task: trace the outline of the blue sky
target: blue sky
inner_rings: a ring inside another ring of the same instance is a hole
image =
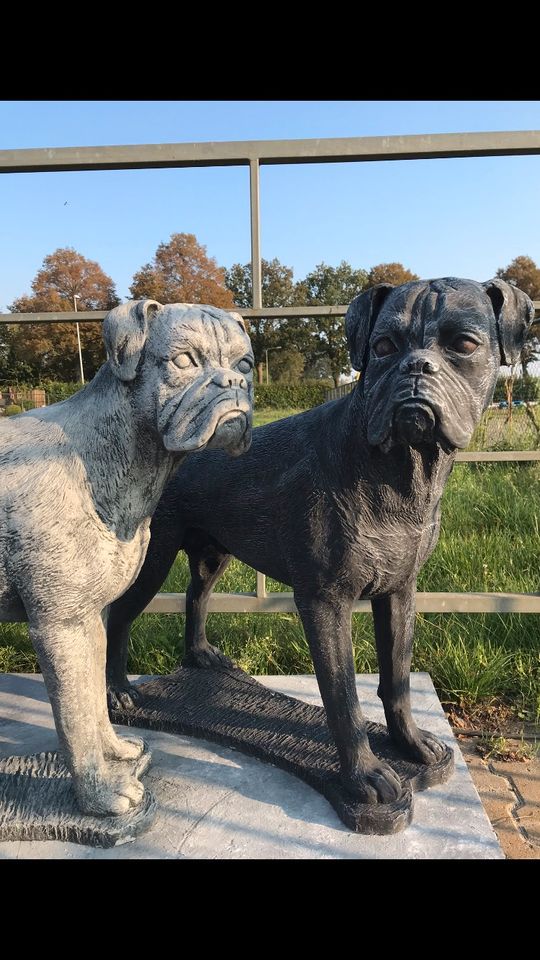
[[[335,265],[345,258],[355,267],[368,268],[377,263],[398,260],[423,277],[456,275],[485,281],[519,254],[527,254],[540,264],[540,157],[524,157],[262,167],[261,176],[262,253],[290,265],[297,280],[322,261]],[[120,296],[126,297],[133,274],[173,232],[192,232],[222,266],[250,260],[248,168],[224,168],[1,175],[0,196],[3,226],[0,236],[0,313],[17,296],[30,291],[30,284],[44,257],[60,246],[72,246],[87,257],[98,261],[115,282]],[[0,106],[0,149],[138,143],[388,135],[493,130],[540,130],[540,101],[1,101]]]

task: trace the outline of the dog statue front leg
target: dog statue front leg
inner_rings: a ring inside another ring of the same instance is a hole
[[[383,702],[388,730],[394,741],[409,759],[426,764],[434,764],[443,757],[446,748],[434,735],[419,729],[412,716],[410,698],[410,673],[414,632],[416,580],[412,579],[396,592],[371,601],[374,621],[375,635],[379,665],[380,680],[378,693]]]
[[[145,789],[126,763],[107,761],[103,743],[103,718],[106,712],[104,679],[100,689],[97,683],[96,660],[101,660],[104,674],[105,636],[100,617],[95,620],[63,623],[54,618],[30,624],[30,635],[40,663],[52,708],[61,749],[71,775],[79,807],[85,813],[102,816],[123,814],[140,803]]]
[[[352,603],[302,596],[295,592],[295,599],[307,637],[328,722],[340,758],[342,782],[347,791],[364,803],[389,803],[395,801],[402,792],[401,781],[392,768],[374,755],[369,745],[364,720],[356,692],[355,674],[351,635],[351,623]]]
[[[145,750],[145,743],[141,738],[134,736],[118,736],[110,721],[107,706],[106,669],[107,637],[103,616],[94,626],[95,645],[95,660],[94,664],[95,676],[95,690],[98,728],[105,760],[125,761],[130,762],[139,759]]]

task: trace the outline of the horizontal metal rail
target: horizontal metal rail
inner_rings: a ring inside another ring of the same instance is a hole
[[[314,316],[345,316],[348,305],[331,305],[329,306],[296,306],[292,307],[244,308],[240,307],[232,308],[228,311],[239,313],[245,318],[249,319],[258,318],[288,318]],[[101,321],[107,316],[107,311],[67,311],[63,312],[16,313],[0,314],[0,323],[56,323],[89,322]],[[540,313],[540,300],[537,307]]]
[[[148,144],[0,150],[0,173],[15,173],[61,171],[109,170],[248,165],[253,162],[260,164],[289,164],[476,157],[528,155],[540,155],[540,131],[521,131],[409,135],[405,136],[216,142]]]
[[[521,462],[528,461],[536,461],[540,460],[540,450],[531,450],[521,451],[517,451],[468,451],[458,452],[455,458],[455,462],[510,462],[517,461]]]
[[[540,614],[540,594],[502,593],[416,593],[416,608],[419,613],[523,613]],[[262,598],[253,593],[224,593],[216,592],[209,599],[209,613],[297,613],[292,592],[269,593]],[[143,612],[148,613],[173,614],[185,613],[185,593],[164,593],[156,595]],[[361,600],[354,605],[354,612],[367,613],[371,612],[370,600]]]
[[[231,308],[230,312],[236,312],[246,319],[263,318],[287,318],[318,316],[345,316],[348,305],[329,305],[327,306],[308,306],[252,308]],[[102,321],[107,316],[107,311],[67,311],[63,312],[16,313],[0,314],[0,323],[16,324],[23,323],[78,323]],[[534,305],[536,314],[540,317],[540,300],[535,300]]]

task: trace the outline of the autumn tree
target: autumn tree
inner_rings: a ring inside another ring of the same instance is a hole
[[[106,275],[98,263],[86,258],[72,248],[60,248],[44,258],[42,266],[31,285],[33,294],[20,296],[8,309],[12,312],[73,312],[75,297],[78,310],[108,310],[120,303],[112,279]],[[61,380],[75,380],[79,378],[79,356],[75,323],[51,324],[26,324],[9,325],[6,337],[12,367],[26,370],[26,378],[36,381],[46,378]],[[90,379],[104,361],[105,355],[102,338],[102,323],[80,323],[80,332],[85,378]]]
[[[296,297],[304,305],[334,305],[347,304],[367,286],[368,277],[366,271],[354,268],[343,260],[336,268],[322,263],[297,284]],[[347,347],[343,316],[330,316],[324,317],[317,316],[310,319],[309,323],[311,334],[306,357],[306,362],[310,369],[327,369],[337,387],[340,375],[350,370],[350,360]]]
[[[506,268],[499,268],[496,273],[496,276],[516,286],[528,295],[532,300],[540,299],[540,271],[533,259],[527,256],[517,256]]]
[[[419,279],[419,277],[401,264],[397,262],[391,263],[382,263],[372,267],[368,275],[367,288],[380,283],[389,283],[397,286],[410,281]]]
[[[182,302],[212,305],[230,310],[234,307],[232,295],[225,285],[225,269],[219,266],[214,258],[208,256],[204,245],[200,244],[193,234],[174,233],[168,243],[161,243],[158,247],[153,260],[145,265],[134,275],[130,290],[133,299],[151,298],[165,304]]]
[[[269,354],[269,366],[274,363],[274,355],[278,350],[290,357],[290,351],[302,353],[309,340],[310,334],[305,322],[300,318],[250,318],[249,331],[255,358],[259,383],[263,382],[267,350]],[[275,258],[270,261],[262,259],[261,263],[262,285],[262,307],[285,307],[298,303],[297,290],[293,278],[293,270]],[[235,306],[248,308],[252,306],[252,281],[251,264],[243,265],[236,263],[226,273],[226,283],[234,298]],[[285,376],[294,378],[300,367],[297,360],[288,364],[288,372]],[[281,363],[277,362],[276,368],[283,372],[287,363],[285,355]]]
[[[540,300],[540,270],[533,259],[524,255],[515,258],[507,267],[498,269],[496,275],[507,282],[516,286],[524,292],[533,300]],[[527,367],[533,362],[540,358],[540,340],[538,324],[534,324],[528,335],[520,356],[521,363],[524,377],[527,375]]]

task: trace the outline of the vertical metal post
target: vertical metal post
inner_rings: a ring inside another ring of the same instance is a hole
[[[256,598],[267,598],[266,579],[265,575],[256,570]]]
[[[252,307],[257,308],[262,308],[262,281],[260,239],[260,191],[259,160],[250,160],[250,198],[251,220],[251,256],[252,278]]]
[[[77,321],[76,327],[78,346],[79,359],[80,369],[81,382],[84,386],[85,382],[84,371],[83,365],[81,344],[79,323]]]
[[[81,382],[84,386],[85,382],[81,344],[79,323],[76,321],[76,329],[78,345],[78,350],[80,369]],[[75,294],[73,296],[74,310],[76,314],[78,311],[77,304],[77,300],[80,299],[80,296]]]
[[[252,279],[252,307],[257,308],[262,308],[262,279],[260,237],[260,177],[259,160],[250,160],[250,199],[251,221],[251,257]],[[256,576],[256,595],[259,599],[267,596],[265,575],[257,571]]]

